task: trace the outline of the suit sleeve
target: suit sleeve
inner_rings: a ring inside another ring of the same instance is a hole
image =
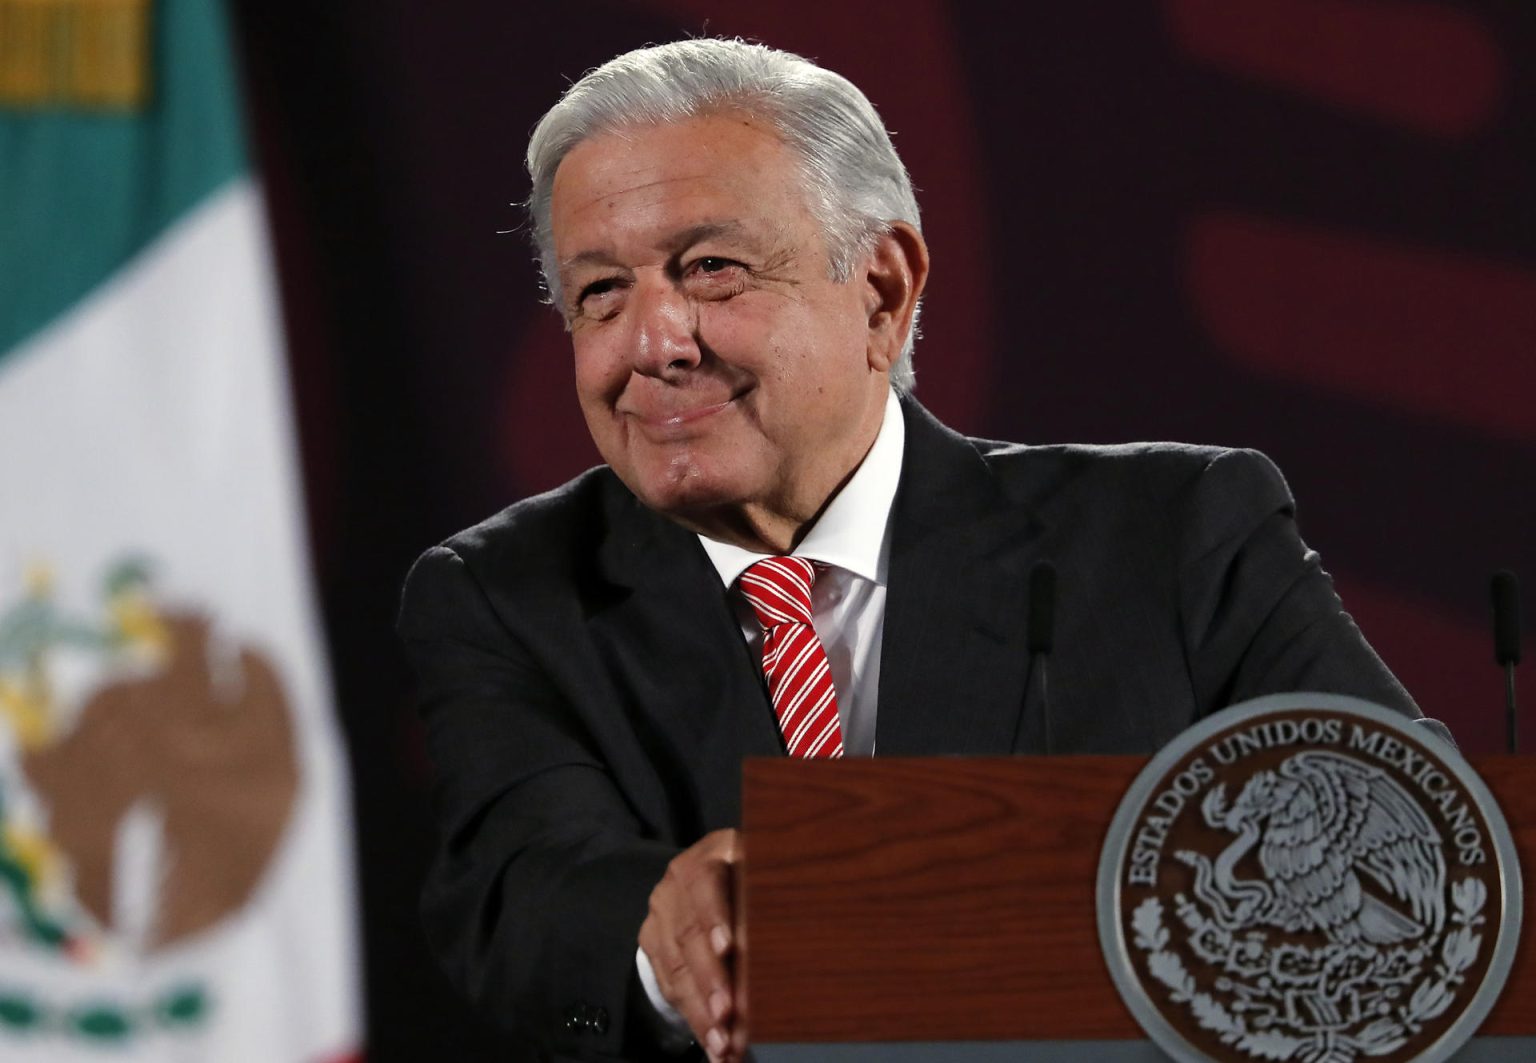
[[[468,566],[453,550],[439,546],[420,558],[406,582],[398,628],[417,676],[420,705],[435,771],[440,850],[424,887],[422,906],[426,936],[452,981],[493,1021],[546,1052],[579,1059],[647,1058],[646,1031],[637,1008],[644,997],[634,970],[636,937],[653,887],[677,849],[647,839],[596,750],[544,670],[502,623]]]
[[[1370,647],[1337,596],[1316,552],[1306,548],[1296,529],[1294,501],[1280,473],[1266,457],[1253,451],[1223,451],[1206,465],[1186,494],[1179,580],[1180,610],[1196,693],[1202,714],[1251,698],[1273,693],[1304,691],[1353,695],[1419,718],[1420,714],[1411,697]]]

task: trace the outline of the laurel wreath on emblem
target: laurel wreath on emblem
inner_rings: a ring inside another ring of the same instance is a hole
[[[1168,948],[1172,936],[1163,923],[1163,904],[1155,897],[1143,901],[1133,913],[1134,944],[1146,954],[1148,973],[1169,989],[1172,1002],[1186,1005],[1201,1028],[1217,1035],[1222,1042],[1258,1059],[1310,1063],[1351,1063],[1359,1056],[1382,1056],[1395,1050],[1448,1009],[1481,948],[1487,890],[1479,879],[1468,877],[1450,887],[1452,910],[1439,949],[1439,959],[1403,1002],[1405,987],[1417,980],[1434,949],[1434,942],[1390,950],[1335,943],[1312,949],[1292,944],[1270,945],[1264,931],[1252,931],[1240,937],[1222,923],[1209,918],[1183,894],[1176,895],[1176,913],[1188,931],[1185,944],[1202,959],[1220,962],[1226,973],[1214,981],[1215,992],[1203,992],[1177,953]]]
[[[68,852],[50,828],[56,829],[26,778],[26,758],[59,749],[76,725],[59,697],[52,655],[63,649],[94,658],[99,665],[162,663],[175,643],[174,627],[152,592],[152,565],[144,558],[129,555],[111,564],[101,583],[101,614],[73,613],[55,602],[53,570],[41,564],[28,571],[26,591],[21,600],[0,610],[0,732],[7,732],[0,755],[0,952],[22,947],[62,958],[87,971],[101,959],[106,932],[79,901]],[[34,1038],[46,1034],[62,1034],[96,1046],[120,1046],[143,1034],[192,1031],[206,1025],[218,1002],[207,986],[194,980],[157,988],[135,1000],[117,999],[94,989],[83,999],[72,1000],[35,989],[8,969],[0,980],[0,1035]]]

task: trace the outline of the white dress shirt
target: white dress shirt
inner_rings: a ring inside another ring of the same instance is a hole
[[[795,549],[794,555],[828,565],[816,579],[812,595],[813,625],[826,651],[834,683],[846,755],[868,756],[874,753],[880,653],[889,558],[889,515],[899,479],[904,448],[904,423],[895,394],[889,392],[881,428],[866,458]],[[699,540],[728,590],[751,564],[770,556],[700,536]],[[744,597],[738,591],[732,594],[747,642],[760,657],[763,632]]]
[[[812,594],[813,625],[827,653],[835,690],[846,756],[869,756],[874,753],[882,636],[890,551],[890,515],[900,476],[905,440],[904,421],[895,392],[888,392],[882,423],[874,444],[850,480],[830,502],[793,554],[829,566],[818,575]],[[769,556],[700,536],[699,540],[727,590],[755,562]],[[637,969],[644,988],[667,1028],[686,1043],[688,1025],[662,995],[645,951],[637,948]],[[733,589],[732,595],[745,639],[760,657],[763,632],[745,599]]]

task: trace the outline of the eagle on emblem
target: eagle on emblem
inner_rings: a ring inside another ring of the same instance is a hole
[[[1214,786],[1200,805],[1207,825],[1237,836],[1214,860],[1186,850],[1176,855],[1195,870],[1194,893],[1229,932],[1269,926],[1289,933],[1317,931],[1335,945],[1391,946],[1436,936],[1444,925],[1446,872],[1441,840],[1425,813],[1395,780],[1379,768],[1336,752],[1312,750],[1296,753],[1273,770],[1262,770],[1249,779],[1235,801],[1228,805],[1224,785]],[[1255,849],[1262,878],[1238,877],[1237,865]]]

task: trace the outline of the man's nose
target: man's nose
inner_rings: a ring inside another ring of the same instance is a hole
[[[636,370],[649,375],[662,376],[688,370],[700,364],[701,353],[698,341],[696,308],[671,279],[664,275],[638,278],[631,295],[629,308],[634,332],[633,347]]]

